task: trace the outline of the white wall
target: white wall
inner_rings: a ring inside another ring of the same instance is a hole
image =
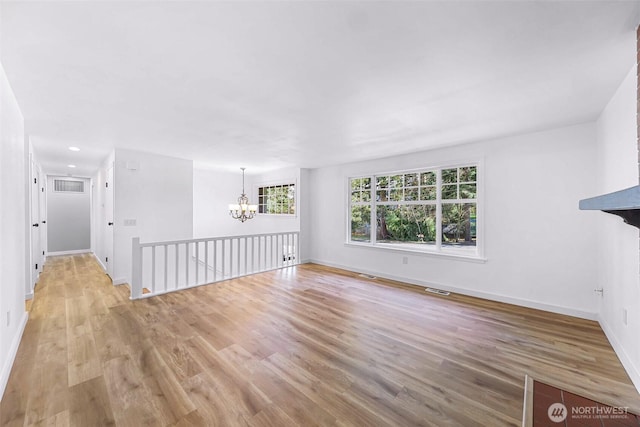
[[[640,390],[640,298],[639,230],[624,223],[619,217],[599,212],[591,212],[588,214],[596,218],[598,227],[598,283],[604,290],[601,300],[600,315],[600,322],[607,335],[637,388]],[[597,188],[592,195],[603,194],[638,185],[638,154],[636,128],[636,68],[633,67],[597,121]],[[623,313],[626,308],[628,317],[626,326],[623,322]]]
[[[196,238],[296,231],[300,231],[300,205],[297,199],[298,208],[296,216],[274,215],[259,215],[245,223],[232,219],[229,215],[228,205],[236,202],[242,190],[242,175],[240,170],[236,173],[199,169],[194,169],[193,177],[194,205],[193,233]],[[289,168],[258,175],[245,175],[245,190],[249,199],[252,204],[258,204],[258,186],[292,183],[297,183],[298,187],[297,193],[300,194],[300,169]]]
[[[48,245],[47,252],[51,254],[62,252],[90,251],[91,247],[91,183],[90,179],[47,176],[47,195],[47,241]],[[54,180],[68,180],[84,182],[84,193],[58,192],[54,190]]]
[[[299,213],[301,213],[300,218],[300,261],[304,263],[309,261],[311,256],[311,246],[312,242],[311,227],[311,217],[312,219],[311,204],[312,196],[310,186],[310,179],[311,169],[300,169],[300,179],[297,192]]]
[[[192,238],[193,232],[193,161],[134,151],[117,149],[115,153],[114,188],[114,283],[131,282],[131,250],[133,237],[140,237],[142,243],[149,242]],[[136,225],[124,225],[129,220],[134,220]]]
[[[311,170],[311,257],[313,261],[418,284],[427,284],[471,295],[590,318],[596,318],[597,302],[593,289],[596,284],[596,238],[593,232],[596,219],[578,210],[578,200],[592,195],[595,184],[595,124],[586,124],[548,131],[376,160]],[[354,175],[416,168],[484,159],[485,214],[485,263],[454,260],[435,255],[419,255],[345,245],[347,198],[345,191],[347,178]],[[403,265],[402,256],[408,256],[408,265]]]
[[[26,166],[28,158],[28,150],[25,143],[23,118],[13,93],[8,82],[3,68],[0,63],[0,229],[0,397],[3,395],[27,317],[25,310],[25,290],[29,283],[28,272],[30,264],[29,245],[25,244],[29,234],[27,226],[27,195],[28,175]]]

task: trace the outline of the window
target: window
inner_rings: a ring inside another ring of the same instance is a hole
[[[377,246],[422,251],[451,252],[463,255],[477,255],[477,199],[478,195],[477,174],[478,165],[469,165],[374,175],[349,179],[350,197],[350,226],[349,241]]]
[[[67,192],[80,193],[84,193],[84,181],[72,180],[54,179],[54,192]]]
[[[258,212],[262,214],[291,215],[295,215],[295,184],[285,184],[283,185],[278,185],[259,187],[258,190]]]
[[[367,242],[371,241],[370,235],[371,223],[371,177],[364,178],[351,179],[351,241]]]

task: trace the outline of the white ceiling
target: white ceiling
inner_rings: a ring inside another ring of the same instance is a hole
[[[0,2],[0,58],[24,115],[26,128],[47,173],[67,173],[69,162],[79,165],[73,174],[90,175],[114,146],[192,159],[202,166],[235,170],[242,165],[254,172],[289,166],[314,167],[390,155],[594,120],[635,62],[634,29],[640,18],[639,1],[487,2],[202,2]],[[82,148],[77,154],[66,150],[70,144]]]

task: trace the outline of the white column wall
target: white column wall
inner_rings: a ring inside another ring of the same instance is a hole
[[[28,315],[25,310],[25,290],[29,286],[30,246],[26,243],[31,233],[27,228],[28,184],[28,148],[25,142],[24,121],[18,105],[3,68],[0,63],[0,237],[0,397],[3,395]]]
[[[627,225],[619,217],[600,212],[592,212],[588,214],[597,220],[598,244],[598,283],[604,290],[600,303],[600,322],[615,350],[637,388],[640,390],[640,302],[640,281],[639,232],[637,228]],[[634,65],[597,121],[597,189],[594,195],[607,193],[638,185],[638,153],[636,129],[636,68]],[[624,322],[625,309],[627,313],[627,323]]]
[[[300,231],[300,262],[304,263],[310,261],[312,241],[311,228],[311,219],[313,215],[311,208],[311,201],[313,196],[310,189],[310,179],[311,169],[300,169],[300,181],[298,187],[298,203],[300,214],[300,223],[299,227]]]
[[[115,154],[114,181],[114,283],[131,283],[131,271],[132,237],[140,237],[142,242],[188,239],[193,237],[193,161],[128,150],[116,149]],[[128,225],[131,221],[135,221],[135,225]]]

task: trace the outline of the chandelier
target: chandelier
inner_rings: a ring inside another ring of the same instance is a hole
[[[241,222],[245,222],[246,220],[254,218],[257,210],[257,205],[253,205],[249,204],[249,200],[245,193],[245,180],[244,182],[245,169],[246,168],[242,167],[242,191],[241,195],[237,200],[237,204],[229,204],[229,213],[232,218],[240,220]]]

